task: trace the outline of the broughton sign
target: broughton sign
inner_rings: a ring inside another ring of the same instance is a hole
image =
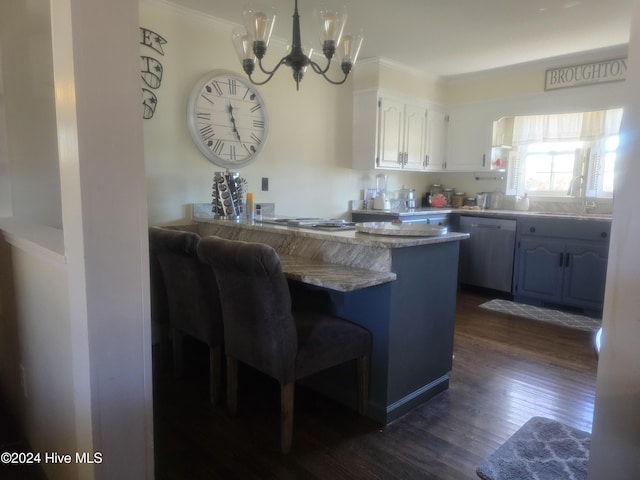
[[[547,70],[545,76],[545,90],[549,90],[586,85],[616,81],[621,81],[626,79],[627,67],[627,58],[618,58],[596,62],[555,68]]]

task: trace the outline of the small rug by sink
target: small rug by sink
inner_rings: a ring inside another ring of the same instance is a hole
[[[572,313],[518,303],[501,299],[494,299],[480,305],[481,308],[523,317],[576,329],[592,332],[596,332],[601,326],[601,320],[594,318]]]
[[[476,474],[484,480],[586,480],[590,442],[590,434],[555,421],[541,417],[533,417],[526,423],[490,456],[477,467]]]

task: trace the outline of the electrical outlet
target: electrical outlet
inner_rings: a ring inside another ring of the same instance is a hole
[[[21,362],[19,365],[21,380],[21,384],[23,392],[24,398],[28,398],[27,382],[26,377],[26,371],[24,366]]]
[[[262,191],[268,191],[269,189],[269,178],[267,177],[262,177],[262,185],[261,187]]]

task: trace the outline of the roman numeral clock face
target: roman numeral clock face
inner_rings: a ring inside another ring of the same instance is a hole
[[[255,161],[267,138],[268,128],[268,119],[264,101],[253,85],[243,78],[228,72],[218,71],[209,73],[194,86],[188,102],[188,124],[191,135],[196,145],[205,157],[220,167],[229,168],[237,168],[245,166]]]

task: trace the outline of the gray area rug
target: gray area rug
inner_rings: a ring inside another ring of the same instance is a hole
[[[527,422],[477,468],[476,472],[479,477],[485,480],[586,480],[590,442],[590,434],[555,421],[540,417],[533,417]]]
[[[601,320],[594,318],[562,311],[523,304],[501,299],[494,299],[480,305],[481,308],[523,317],[576,329],[592,332],[596,332],[601,326]]]

